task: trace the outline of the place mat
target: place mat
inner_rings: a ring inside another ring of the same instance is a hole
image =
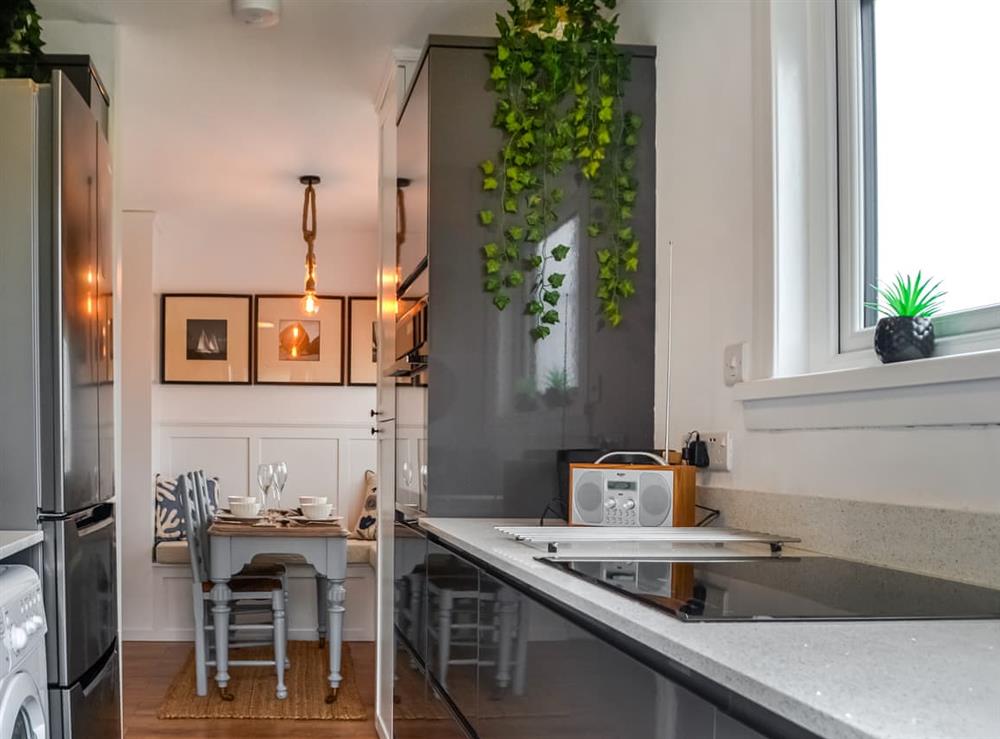
[[[234,701],[222,701],[213,676],[214,670],[209,667],[209,695],[202,697],[196,695],[194,652],[192,648],[184,665],[174,679],[157,713],[159,719],[239,719],[366,720],[367,714],[356,684],[353,661],[348,643],[343,645],[341,672],[343,677],[336,701],[330,705],[326,703],[329,656],[327,649],[319,649],[316,642],[292,641],[288,643],[289,668],[284,674],[289,693],[287,700],[279,700],[275,697],[276,677],[274,667],[230,667],[230,690],[235,696]],[[270,646],[231,650],[232,659],[267,659],[274,657]]]
[[[215,520],[208,529],[209,535],[274,536],[315,537],[347,537],[347,532],[337,524],[317,525],[304,525],[291,522],[283,524],[266,525]]]

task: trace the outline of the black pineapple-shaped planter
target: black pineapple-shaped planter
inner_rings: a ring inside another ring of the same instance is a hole
[[[876,327],[874,339],[874,346],[876,353],[884,364],[930,357],[933,352],[935,344],[934,326],[930,318],[922,316],[890,316],[881,318]]]

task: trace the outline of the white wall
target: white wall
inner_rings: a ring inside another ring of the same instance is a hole
[[[669,439],[674,447],[689,429],[734,432],[735,461],[732,473],[702,473],[700,484],[729,488],[1000,513],[996,474],[1000,450],[1000,427],[949,427],[766,432],[748,432],[744,426],[741,405],[722,381],[722,356],[725,345],[751,339],[753,317],[754,145],[751,87],[751,0],[671,0],[627,0],[620,6],[624,37],[631,41],[658,45],[657,167],[658,171],[658,259],[672,258]],[[667,381],[668,363],[657,361],[660,385]]]

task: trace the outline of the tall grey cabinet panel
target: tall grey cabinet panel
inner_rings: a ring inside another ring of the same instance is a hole
[[[425,512],[435,516],[537,516],[557,493],[557,451],[576,448],[651,448],[653,444],[655,295],[655,48],[632,46],[632,78],[626,90],[625,108],[643,117],[635,173],[640,185],[632,226],[641,243],[640,270],[635,276],[636,295],[624,305],[624,323],[613,329],[602,325],[597,289],[597,262],[585,231],[592,214],[588,193],[571,165],[558,183],[567,195],[559,210],[562,221],[549,233],[548,250],[560,242],[571,246],[570,255],[558,268],[567,275],[560,305],[561,321],[546,340],[535,342],[529,337],[530,319],[523,313],[524,297],[517,294],[504,312],[497,311],[482,290],[482,245],[494,238],[477,222],[480,209],[498,207],[492,194],[482,192],[478,162],[497,158],[503,137],[492,125],[496,95],[486,85],[490,39],[431,37],[399,123],[399,174],[414,189],[418,181],[407,170],[426,155],[429,337],[427,384],[426,459],[420,466],[426,477]],[[412,135],[427,116],[426,143]],[[407,241],[417,217],[407,208]]]

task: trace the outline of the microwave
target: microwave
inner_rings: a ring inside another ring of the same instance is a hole
[[[428,332],[428,304],[425,297],[410,304],[410,301],[399,301],[405,312],[397,318],[395,329],[395,360],[391,374],[399,377],[416,375],[426,369],[429,349]]]

